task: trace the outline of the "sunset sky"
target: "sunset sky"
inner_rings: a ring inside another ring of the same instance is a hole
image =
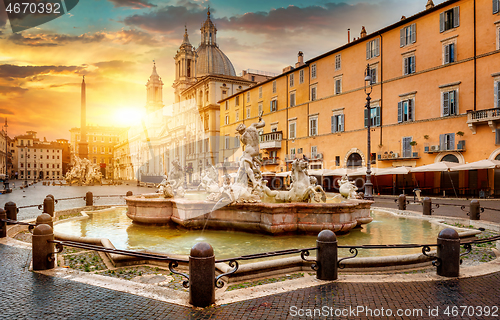
[[[165,85],[163,98],[165,106],[173,102],[172,84],[174,77],[173,57],[181,42],[186,24],[191,44],[198,48],[201,23],[205,21],[207,6],[211,7],[212,19],[218,29],[217,40],[220,47],[233,63],[237,74],[246,68],[279,73],[284,67],[295,64],[298,51],[303,51],[306,60],[347,43],[347,29],[351,28],[351,36],[358,36],[363,24],[370,33],[400,20],[402,15],[410,16],[424,10],[427,0],[364,0],[346,1],[294,0],[290,1],[274,0],[235,1],[223,0],[160,1],[154,0],[80,0],[79,4],[66,15],[39,26],[17,33],[12,33],[3,2],[0,0],[0,122],[7,116],[9,123],[9,136],[21,134],[28,130],[35,130],[42,139],[70,138],[69,129],[79,126],[80,110],[80,86],[83,74],[87,84],[87,124],[128,126],[143,112],[146,99],[145,85],[152,71],[152,61],[156,60],[157,70]]]

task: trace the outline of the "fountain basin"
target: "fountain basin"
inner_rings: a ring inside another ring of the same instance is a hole
[[[373,219],[370,215],[370,207],[373,202],[366,200],[350,200],[340,203],[250,203],[228,205],[214,211],[210,212],[214,206],[213,202],[180,198],[159,198],[155,195],[144,195],[140,196],[130,196],[125,198],[128,207],[127,216],[136,223],[147,224],[163,224],[174,223],[188,229],[200,229],[204,228],[217,229],[224,229],[271,234],[296,233],[307,233],[316,234],[322,230],[329,229],[337,233],[347,232],[358,225],[370,223]]]

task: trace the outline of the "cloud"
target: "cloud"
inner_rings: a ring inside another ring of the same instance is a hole
[[[156,7],[156,5],[152,4],[145,0],[108,0],[113,4],[115,8],[120,7],[130,7],[134,9],[140,9],[147,8]]]
[[[35,77],[40,75],[51,74],[78,74],[85,70],[85,67],[73,66],[20,66],[8,64],[0,65],[0,78],[4,78],[8,81],[21,78],[30,78]]]
[[[149,46],[162,46],[163,43],[150,34],[136,29],[131,29],[127,30],[122,30],[109,35],[123,44],[135,43],[137,44]]]
[[[20,33],[16,33],[12,34],[7,39],[18,45],[38,47],[56,46],[76,42],[87,43],[96,42],[100,42],[106,38],[106,34],[99,32],[92,34],[83,34],[78,36],[74,36],[62,34],[46,34],[28,35],[24,35]]]
[[[0,114],[14,115],[15,113],[10,110],[4,109],[5,108],[0,108]]]
[[[24,88],[19,87],[9,86],[4,86],[0,85],[0,95],[5,95],[18,94],[22,94],[27,91],[29,90]]]

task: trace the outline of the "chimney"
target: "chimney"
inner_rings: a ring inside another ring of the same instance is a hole
[[[294,69],[292,66],[288,66],[284,68],[283,68],[282,72],[285,73]]]
[[[350,28],[348,28],[347,31],[348,39],[348,43],[350,43]]]
[[[362,26],[362,28],[360,34],[360,38],[362,38],[366,36],[367,34],[365,27],[366,26]]]
[[[428,0],[427,4],[426,5],[426,10],[430,9],[434,7],[434,4],[432,0]]]
[[[304,52],[300,51],[298,53],[298,61],[295,65],[296,68],[301,66],[304,65],[303,53]]]

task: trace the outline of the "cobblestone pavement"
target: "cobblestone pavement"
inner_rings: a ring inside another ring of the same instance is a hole
[[[499,310],[496,316],[478,316],[479,310],[465,309],[472,314],[462,316],[460,306],[486,307],[500,306],[500,273],[473,278],[456,280],[401,283],[333,283],[230,304],[202,309],[190,308],[80,283],[60,278],[51,277],[28,271],[31,251],[0,244],[0,319],[326,319],[459,319],[498,319]],[[315,309],[334,315],[326,317],[319,314],[306,316]],[[457,307],[458,317],[452,317],[453,306]],[[429,313],[429,308],[438,312],[437,317]],[[335,316],[335,311],[344,312],[344,316]],[[371,309],[372,317],[367,309],[361,313],[360,307]],[[450,316],[445,315],[446,307],[449,307]],[[403,312],[403,316],[397,316],[398,308]],[[404,317],[404,312],[410,315]]]

